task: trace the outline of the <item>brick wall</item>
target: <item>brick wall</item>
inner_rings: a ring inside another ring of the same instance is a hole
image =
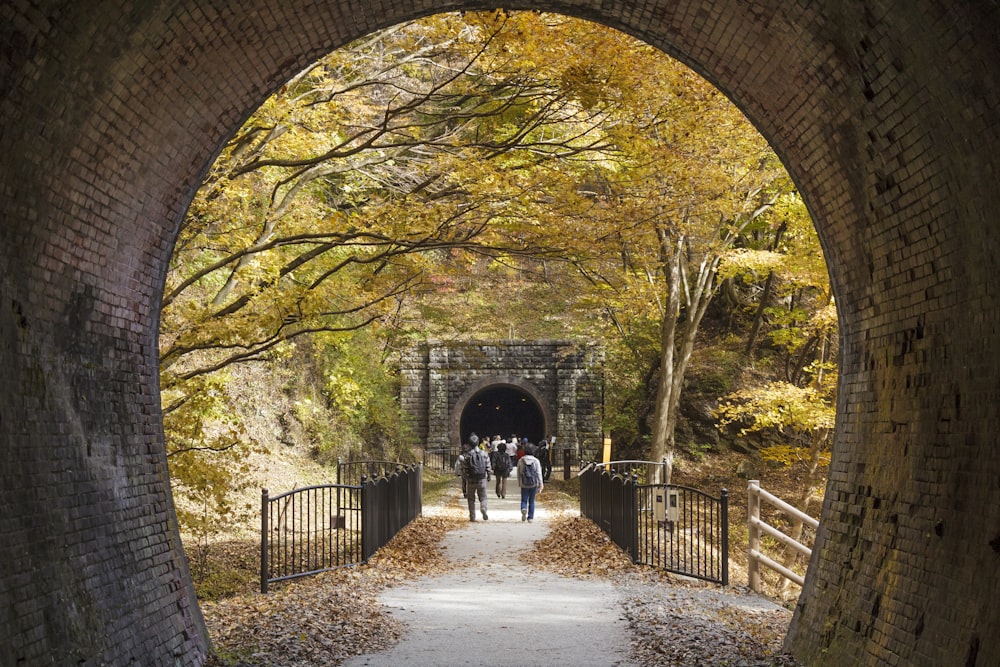
[[[561,9],[625,29],[689,63],[736,100],[777,149],[808,200],[830,263],[844,337],[836,446],[819,543],[787,644],[809,664],[995,665],[1000,659],[1000,593],[995,573],[1000,555],[1000,457],[997,440],[1000,375],[997,157],[1000,153],[1000,24],[995,3],[970,0],[881,3],[850,0],[563,0],[552,2],[518,0],[517,6]],[[270,91],[324,52],[382,26],[444,7],[429,0],[310,0],[128,1],[8,0],[0,4],[0,546],[0,664],[201,664],[208,645],[176,535],[159,419],[156,354],[156,309],[177,226],[201,175],[225,140]]]

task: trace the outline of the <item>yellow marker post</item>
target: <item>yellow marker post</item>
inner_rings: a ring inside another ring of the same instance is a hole
[[[603,439],[603,463],[609,463],[611,460],[611,437],[606,435]]]

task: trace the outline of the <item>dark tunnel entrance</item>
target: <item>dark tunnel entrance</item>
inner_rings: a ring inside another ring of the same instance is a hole
[[[542,410],[533,397],[518,388],[506,385],[488,387],[476,393],[463,408],[460,420],[460,433],[462,442],[466,442],[473,431],[481,437],[499,435],[508,440],[512,434],[528,438],[530,442],[536,443],[545,436],[546,426]]]

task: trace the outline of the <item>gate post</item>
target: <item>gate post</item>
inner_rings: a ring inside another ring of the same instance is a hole
[[[342,495],[343,491],[341,487],[343,483],[341,474],[342,458],[338,456],[336,470],[337,498],[337,514],[340,515],[342,511]]]
[[[269,519],[268,515],[269,505],[269,494],[268,489],[262,489],[261,533],[260,572],[260,589],[262,594],[268,593],[268,578],[269,567],[268,558],[268,544],[269,532],[268,527]]]
[[[373,485],[369,484],[367,475],[361,475],[360,501],[362,562],[367,562],[370,556],[374,551],[373,545],[378,543],[375,534],[377,520],[372,514],[372,508],[377,504],[373,497],[374,493]]]
[[[591,503],[591,490],[590,471],[589,467],[582,467],[579,475],[580,481],[580,509],[581,515],[589,519],[593,520],[593,515]]]
[[[640,527],[639,516],[639,486],[637,476],[633,474],[629,476],[631,491],[626,496],[629,501],[629,507],[626,507],[627,518],[630,525],[628,533],[629,537],[628,551],[634,564],[640,562],[639,545],[639,531]]]
[[[721,530],[722,568],[721,572],[722,576],[722,586],[728,586],[729,582],[729,546],[728,523],[728,490],[723,488],[721,492],[720,499]]]

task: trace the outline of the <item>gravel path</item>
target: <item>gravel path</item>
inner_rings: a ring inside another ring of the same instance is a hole
[[[405,627],[403,639],[388,651],[355,657],[343,663],[349,667],[449,665],[620,665],[736,666],[795,665],[791,659],[780,654],[780,642],[790,619],[790,612],[765,598],[740,590],[651,577],[646,570],[613,578],[569,578],[540,569],[532,570],[520,563],[518,555],[546,536],[556,512],[547,512],[541,495],[534,523],[521,522],[516,487],[505,499],[489,498],[489,521],[478,520],[448,534],[444,543],[446,557],[454,564],[454,571],[385,590],[379,599]],[[462,499],[443,511],[455,511]]]
[[[465,528],[450,532],[444,542],[445,555],[454,563],[454,573],[422,579],[407,586],[385,590],[380,598],[395,618],[403,622],[407,629],[401,642],[387,652],[360,656],[344,663],[347,667],[415,665],[470,665],[525,666],[558,664],[577,665],[635,665],[627,660],[628,636],[617,589],[612,583],[583,581],[528,568],[518,561],[518,554],[546,535],[549,515],[540,500],[533,523],[521,522],[518,493],[508,493],[507,499],[489,498],[489,521],[469,522]]]

